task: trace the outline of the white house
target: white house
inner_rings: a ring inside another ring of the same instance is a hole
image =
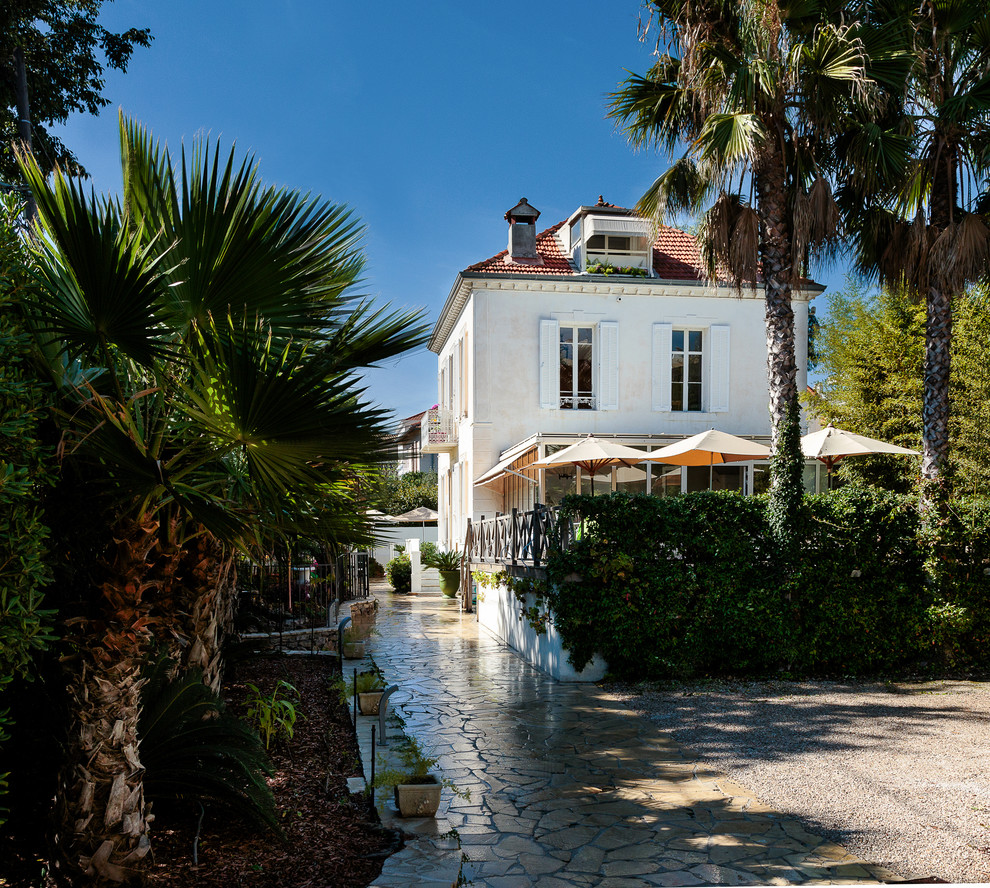
[[[552,505],[568,492],[612,489],[669,494],[709,487],[709,470],[647,464],[645,469],[614,469],[609,477],[582,478],[579,470],[526,470],[531,462],[590,433],[648,451],[712,428],[768,443],[770,430],[767,388],[767,353],[762,289],[708,284],[701,270],[697,244],[689,234],[668,227],[655,232],[650,222],[600,199],[595,206],[581,206],[567,219],[537,234],[538,212],[524,199],[506,213],[509,248],[458,273],[428,344],[438,356],[439,404],[422,419],[422,451],[439,453],[439,540],[452,548],[463,544],[467,520],[542,503]],[[806,386],[808,301],[824,289],[809,281],[793,291],[799,387]],[[767,467],[750,463],[714,468],[714,486],[751,493],[765,486]]]

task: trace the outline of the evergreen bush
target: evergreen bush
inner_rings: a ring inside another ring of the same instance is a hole
[[[411,593],[411,577],[412,569],[410,556],[403,553],[389,561],[385,569],[387,580],[396,593]]]
[[[806,500],[795,547],[782,547],[772,531],[766,498],[709,491],[671,498],[621,494],[565,498],[561,514],[579,528],[572,548],[549,557],[547,597],[555,626],[578,670],[599,652],[616,675],[639,677],[703,674],[857,675],[937,669],[949,665],[985,668],[990,664],[990,502],[960,504],[934,540],[925,538],[915,499],[883,491],[852,486]]]

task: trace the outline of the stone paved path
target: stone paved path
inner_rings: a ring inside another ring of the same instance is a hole
[[[875,883],[897,877],[804,830],[799,823],[760,804],[744,788],[704,768],[651,724],[595,686],[559,683],[538,672],[459,611],[457,600],[382,594],[372,654],[389,681],[400,685],[392,700],[406,722],[405,731],[439,753],[444,774],[472,794],[468,802],[445,792],[441,813],[457,831],[468,860],[463,873],[474,885],[495,888],[589,886],[612,888],[716,884]],[[435,830],[447,829],[442,818]]]

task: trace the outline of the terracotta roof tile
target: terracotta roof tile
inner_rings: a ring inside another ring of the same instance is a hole
[[[509,259],[507,249],[485,261],[470,266],[464,271],[473,272],[512,274],[529,274],[562,275],[576,274],[575,270],[561,248],[560,243],[556,237],[556,232],[566,223],[562,222],[538,234],[536,240],[536,249],[542,261],[539,265],[533,262],[514,262]]]
[[[536,263],[512,261],[508,258],[508,250],[504,250],[487,260],[469,266],[465,271],[492,274],[579,275],[578,271],[565,254],[556,235],[565,223],[566,219],[537,235],[536,248],[542,262]],[[653,246],[653,268],[658,276],[665,279],[698,281],[704,278],[698,245],[693,235],[673,228],[661,227]]]

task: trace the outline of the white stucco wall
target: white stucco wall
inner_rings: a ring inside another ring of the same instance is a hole
[[[532,628],[527,620],[520,617],[521,604],[512,593],[500,584],[494,587],[478,588],[477,614],[480,625],[518,652],[532,665],[556,679],[564,681],[592,682],[601,680],[607,672],[607,664],[598,656],[579,673],[570,663],[562,642],[552,622],[548,622],[545,634],[539,634]],[[532,596],[527,596],[526,607],[532,606],[536,601]]]
[[[466,341],[467,416],[458,416],[458,447],[455,455],[440,454],[439,472],[450,489],[451,508],[440,502],[440,541],[458,547],[463,544],[467,517],[490,516],[504,507],[500,494],[489,488],[474,488],[473,481],[496,463],[503,451],[534,434],[611,434],[688,436],[713,428],[743,436],[769,436],[764,295],[760,290],[744,289],[738,293],[709,285],[629,279],[623,281],[492,278],[472,281],[469,295],[438,356],[438,367],[446,367],[460,340]],[[581,410],[540,408],[540,321],[549,320],[586,327],[606,320],[618,324],[618,410]],[[673,328],[709,330],[714,325],[729,327],[728,410],[715,412],[706,409],[712,402],[712,338],[706,333],[703,361],[703,412],[660,411],[654,408],[654,328],[655,324],[671,324]],[[807,294],[793,294],[799,391],[807,384]]]

